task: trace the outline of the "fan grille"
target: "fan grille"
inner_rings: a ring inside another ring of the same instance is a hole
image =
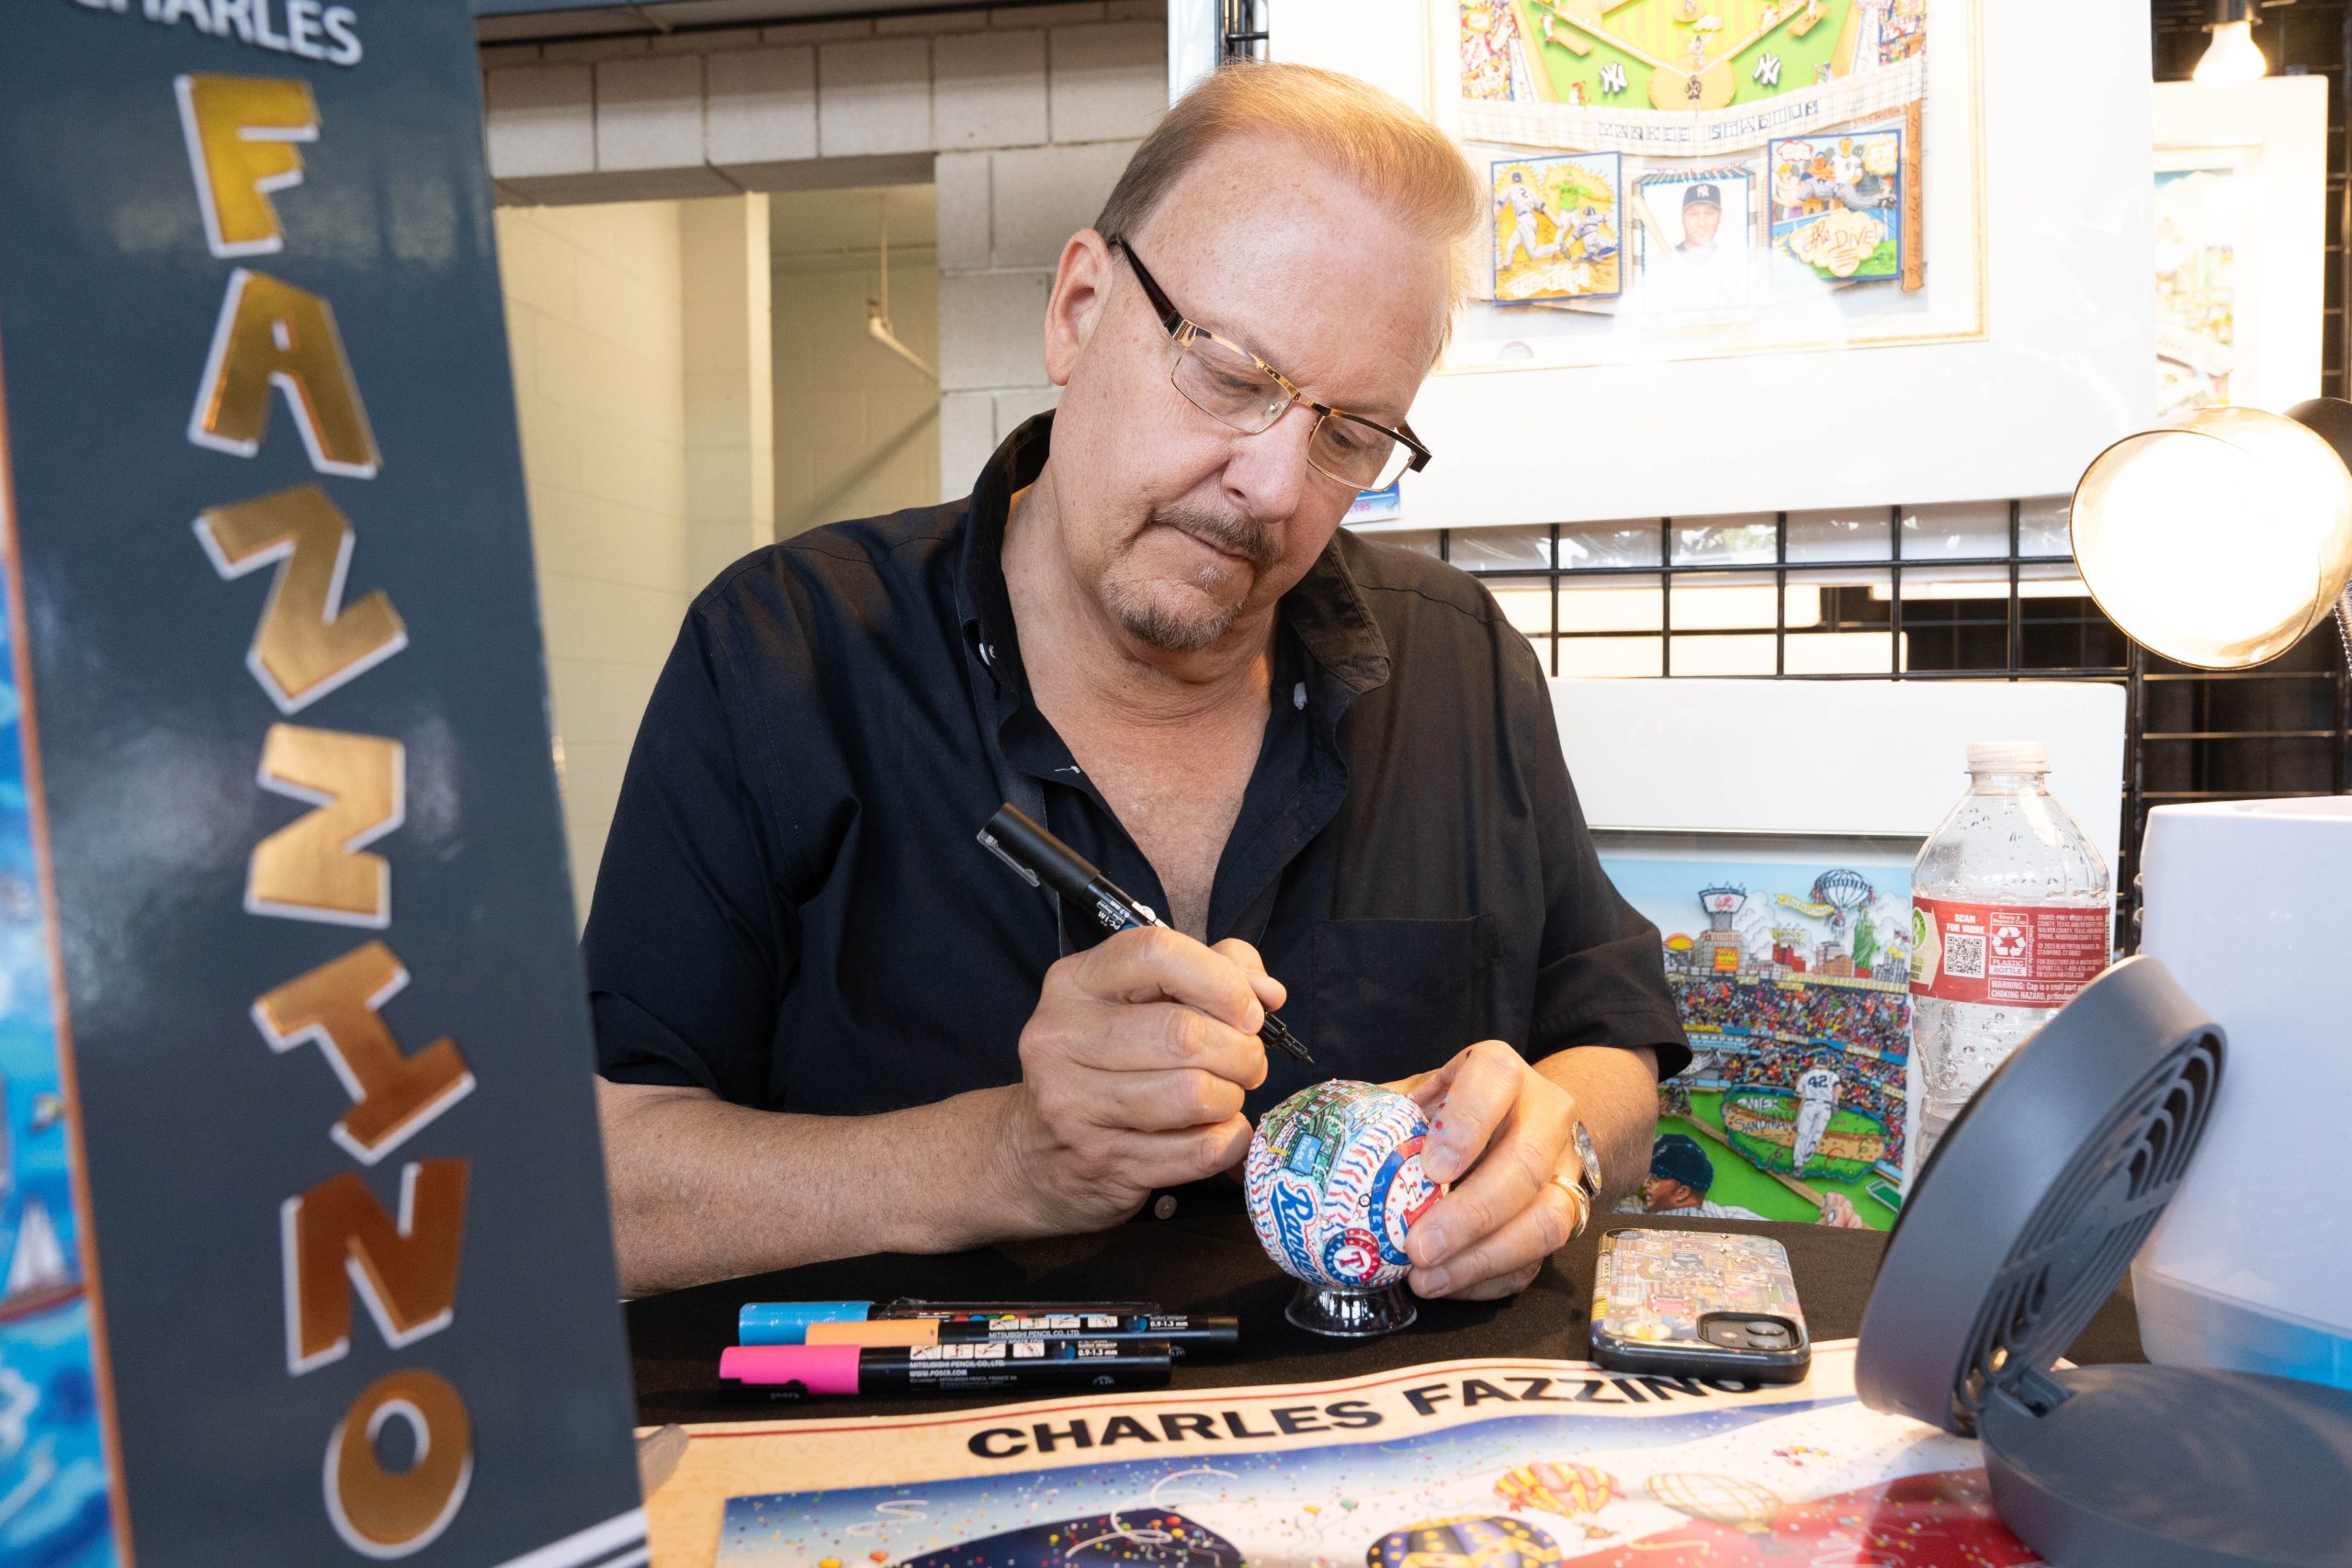
[[[1994,1277],[1970,1333],[1954,1393],[1954,1416],[1963,1429],[1973,1430],[1977,1412],[2010,1367],[2046,1368],[2064,1354],[2127,1269],[2181,1180],[2211,1110],[2220,1074],[2220,1044],[2211,1033],[2199,1032],[2173,1050],[2141,1080],[2093,1134],[2034,1213]]]

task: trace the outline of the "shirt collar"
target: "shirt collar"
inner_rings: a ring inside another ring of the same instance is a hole
[[[1053,413],[1049,411],[1023,423],[993,453],[975,485],[966,525],[957,584],[957,606],[963,635],[1001,688],[1026,696],[1026,685],[1001,558],[1012,496],[1035,481],[1048,457]],[[1344,532],[1335,535],[1304,577],[1281,601],[1281,614],[1321,673],[1336,689],[1311,705],[1332,723],[1353,697],[1385,682],[1391,669],[1386,643],[1345,559]]]

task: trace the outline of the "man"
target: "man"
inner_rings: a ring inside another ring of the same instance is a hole
[[[1720,187],[1710,182],[1698,182],[1687,187],[1682,200],[1681,214],[1682,239],[1673,248],[1690,260],[1712,261],[1717,254],[1715,243],[1722,217]]]
[[[1411,1233],[1412,1287],[1425,1295],[1492,1297],[1518,1291],[1582,1220],[1589,1183],[1628,1186],[1654,1132],[1655,1078],[1688,1055],[1661,973],[1658,938],[1604,878],[1567,780],[1540,668],[1488,593],[1443,564],[1337,533],[1348,504],[1422,451],[1402,423],[1459,298],[1461,245],[1490,209],[1478,179],[1432,128],[1360,83],[1296,66],[1226,69],[1188,96],[1141,144],[1093,228],[1067,242],[1046,311],[1044,356],[1061,404],[1006,439],[965,502],[815,530],[741,560],[698,597],[639,727],[583,942],[601,1060],[600,1100],[623,1281],[632,1292],[872,1251],[933,1252],[1239,1204],[1232,1180],[1258,1112],[1329,1077],[1400,1082],[1438,1116],[1423,1166],[1451,1190]],[[980,849],[973,835],[1002,801],[1017,804],[1170,923],[1106,938],[1089,909],[1051,901]],[[1273,1007],[1315,1052],[1313,1068],[1264,1050],[1256,1031]]]
[[[1508,206],[1512,217],[1513,229],[1506,239],[1498,264],[1498,270],[1509,268],[1517,258],[1538,260],[1566,249],[1565,227],[1556,233],[1555,245],[1546,249],[1537,242],[1536,214],[1544,210],[1544,205],[1532,188],[1525,183],[1522,173],[1514,169],[1504,191],[1495,199],[1498,211]]]
[[[1795,1174],[1802,1175],[1812,1159],[1828,1128],[1841,1088],[1841,1079],[1832,1065],[1824,1059],[1812,1063],[1795,1080],[1799,1101],[1795,1117],[1792,1164]]]
[[[1769,1217],[1746,1207],[1711,1201],[1706,1195],[1715,1183],[1714,1164],[1696,1139],[1685,1134],[1668,1133],[1657,1137],[1647,1177],[1638,1194],[1620,1202],[1618,1212],[1683,1217],[1762,1221]],[[1837,1192],[1824,1192],[1816,1223],[1839,1228],[1868,1228],[1850,1200]]]
[[[1560,194],[1561,234],[1560,250],[1564,255],[1571,242],[1578,246],[1583,259],[1600,260],[1616,254],[1617,246],[1607,220],[1595,206],[1586,205],[1579,210],[1572,210],[1568,188],[1564,186]]]
[[[1744,249],[1719,244],[1723,213],[1722,187],[1714,181],[1696,181],[1684,186],[1679,210],[1680,237],[1673,242],[1671,254],[1660,256],[1656,269],[1644,276],[1645,303],[1663,312],[1714,311],[1745,303],[1747,259]],[[1652,238],[1663,238],[1663,226],[1653,219]]]
[[[1673,1216],[1762,1220],[1767,1216],[1745,1207],[1712,1202],[1705,1197],[1716,1180],[1713,1162],[1696,1140],[1685,1134],[1663,1134],[1656,1139],[1648,1177],[1642,1186],[1637,1212]]]

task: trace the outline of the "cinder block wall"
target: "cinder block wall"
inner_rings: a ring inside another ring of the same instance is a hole
[[[1090,222],[1135,143],[1166,105],[1165,0],[1079,0],[1068,3],[483,50],[490,160],[503,203],[674,197],[933,181],[938,189],[938,481],[943,497],[964,494],[992,445],[1022,419],[1055,400],[1041,363],[1041,321],[1054,261],[1066,236]]]
[[[688,580],[680,214],[676,202],[500,210],[498,242],[522,437],[575,902],[583,918],[636,726],[693,591]]]

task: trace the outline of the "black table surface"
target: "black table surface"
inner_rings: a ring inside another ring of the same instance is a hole
[[[1353,1341],[1320,1337],[1291,1326],[1283,1314],[1296,1285],[1270,1263],[1243,1216],[1228,1214],[1134,1223],[1102,1233],[1009,1244],[977,1252],[934,1257],[881,1255],[805,1267],[638,1299],[626,1307],[640,1423],[652,1425],[842,1415],[842,1402],[790,1403],[747,1397],[716,1377],[720,1350],[735,1342],[737,1309],[748,1301],[885,1300],[904,1296],[942,1300],[1154,1301],[1171,1312],[1238,1315],[1243,1345],[1238,1357],[1179,1360],[1171,1387],[1188,1388],[1328,1382],[1435,1361],[1510,1357],[1582,1360],[1589,1353],[1587,1309],[1601,1224],[1557,1253],[1523,1294],[1502,1303],[1421,1302],[1417,1324],[1385,1339]],[[1857,1336],[1885,1238],[1882,1233],[1790,1224],[1611,1216],[1613,1223],[1772,1235],[1786,1247],[1811,1335],[1819,1341]],[[2128,1280],[2091,1320],[2070,1353],[2078,1363],[2142,1359]],[[910,1414],[974,1406],[974,1399],[876,1398],[854,1402],[858,1415]]]

